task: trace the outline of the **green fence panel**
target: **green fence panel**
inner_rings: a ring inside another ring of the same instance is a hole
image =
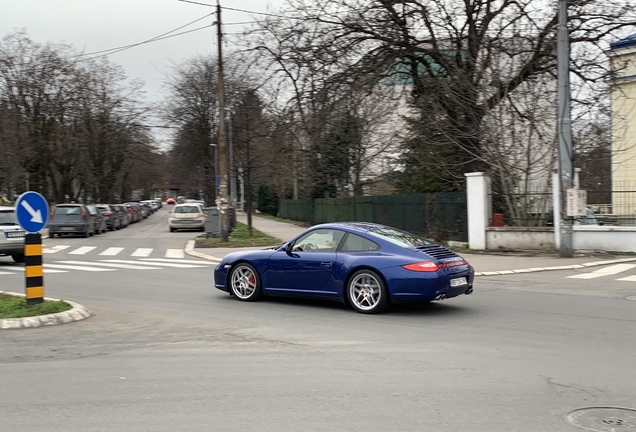
[[[456,193],[441,193],[383,196],[370,196],[347,198],[304,200],[281,200],[280,207],[280,217],[296,220],[308,221],[314,224],[342,221],[362,221],[373,222],[392,226],[426,236],[439,241],[446,240],[467,241],[467,217],[466,194],[462,192]]]

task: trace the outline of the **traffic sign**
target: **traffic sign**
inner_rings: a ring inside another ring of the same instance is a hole
[[[47,224],[49,220],[49,207],[47,202],[41,194],[31,191],[29,191],[22,194],[17,200],[15,206],[17,219],[20,226],[28,233],[37,233],[43,229]]]

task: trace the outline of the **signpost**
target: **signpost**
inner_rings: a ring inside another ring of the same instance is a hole
[[[42,245],[40,231],[47,225],[49,218],[49,207],[47,202],[43,196],[35,192],[30,191],[22,194],[17,200],[15,206],[17,219],[19,224],[27,233],[25,237],[25,252],[26,300],[29,305],[42,303],[44,299],[43,266],[42,253]]]

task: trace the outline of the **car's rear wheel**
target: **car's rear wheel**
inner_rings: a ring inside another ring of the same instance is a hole
[[[24,254],[22,253],[17,253],[12,255],[12,259],[17,263],[23,263],[25,259],[24,258]]]
[[[254,301],[260,299],[262,292],[262,287],[260,277],[256,269],[251,265],[247,263],[240,263],[231,270],[230,277],[230,287],[234,295],[241,301]]]
[[[388,303],[388,295],[385,284],[381,277],[375,271],[364,269],[356,272],[349,278],[349,282],[347,286],[347,295],[350,305],[358,312],[368,314],[378,313],[385,309]]]

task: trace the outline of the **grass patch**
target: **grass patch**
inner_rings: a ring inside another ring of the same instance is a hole
[[[19,318],[43,315],[61,312],[69,310],[73,307],[64,301],[44,301],[43,303],[35,305],[27,305],[25,297],[4,294],[0,294],[0,319],[7,318]]]
[[[253,236],[250,237],[247,225],[237,222],[235,228],[230,235],[229,240],[227,243],[222,242],[220,236],[218,237],[203,239],[197,239],[195,247],[198,248],[232,248],[243,247],[270,246],[282,243],[281,240],[263,233],[254,228],[252,230]]]

